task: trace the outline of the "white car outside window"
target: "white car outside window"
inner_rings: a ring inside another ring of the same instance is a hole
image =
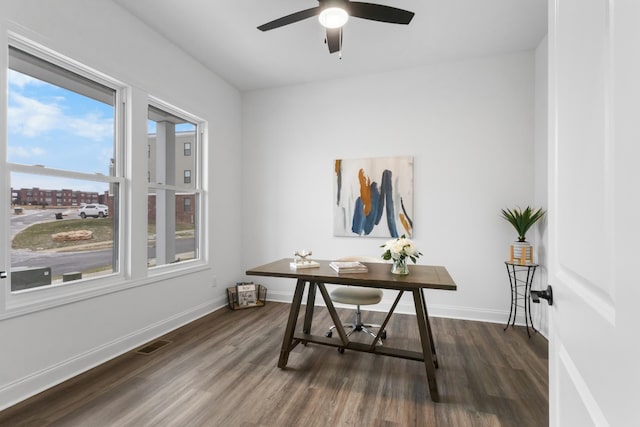
[[[100,218],[108,216],[108,206],[100,204],[89,204],[80,207],[78,211],[81,218],[91,217]]]

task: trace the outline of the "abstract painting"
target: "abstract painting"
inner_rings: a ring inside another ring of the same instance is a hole
[[[413,233],[413,157],[386,157],[384,158],[354,159],[336,159],[334,166],[334,236],[397,237],[404,235],[411,237]]]

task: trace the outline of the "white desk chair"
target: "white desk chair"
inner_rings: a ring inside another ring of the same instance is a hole
[[[381,289],[361,287],[357,286],[340,286],[335,289],[330,294],[332,301],[345,304],[356,305],[356,310],[353,323],[349,324],[342,324],[345,329],[350,329],[347,333],[348,337],[355,331],[367,333],[375,338],[378,335],[370,329],[373,328],[380,328],[381,325],[375,324],[367,324],[362,321],[361,305],[370,305],[377,304],[381,301],[383,294]],[[368,263],[378,263],[385,262],[380,258],[371,257],[365,256],[350,256],[338,259],[338,261],[358,261]],[[336,326],[332,325],[326,335],[327,337],[331,337]],[[383,331],[381,338],[386,340],[386,331]],[[339,351],[344,353],[344,349],[340,347]]]

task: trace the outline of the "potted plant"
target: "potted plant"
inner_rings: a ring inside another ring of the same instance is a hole
[[[510,256],[510,261],[519,260],[521,263],[527,261],[532,262],[532,251],[530,243],[526,241],[526,233],[536,222],[544,216],[545,212],[541,207],[536,210],[528,206],[524,209],[518,208],[510,209],[502,209],[502,217],[508,221],[515,229],[518,235],[518,240],[511,245]]]

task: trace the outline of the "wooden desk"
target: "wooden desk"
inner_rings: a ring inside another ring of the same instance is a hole
[[[286,367],[290,351],[300,343],[305,344],[309,342],[360,351],[424,362],[432,401],[439,401],[435,370],[438,366],[435,348],[423,289],[457,290],[456,285],[445,268],[441,266],[432,266],[410,265],[410,275],[401,276],[390,273],[391,265],[383,263],[365,263],[368,267],[368,273],[343,273],[339,274],[329,267],[329,261],[319,261],[320,267],[296,270],[290,267],[291,259],[283,259],[245,271],[247,275],[291,278],[298,279],[295,290],[283,341],[278,365],[281,369]],[[325,283],[398,290],[399,292],[376,337],[370,344],[349,341],[340,319],[325,286]],[[418,352],[376,345],[404,291],[412,293],[413,297],[422,350]],[[338,333],[338,337],[329,338],[310,334],[317,288],[320,292]],[[295,331],[304,291],[308,284],[308,290],[303,329],[300,333]],[[424,357],[430,353],[432,357]]]

